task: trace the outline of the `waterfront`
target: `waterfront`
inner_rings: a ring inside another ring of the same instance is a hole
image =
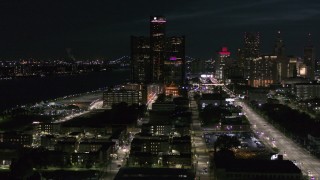
[[[126,70],[120,71],[100,72],[69,76],[36,77],[33,78],[17,79],[2,81],[0,81],[0,111],[20,105],[38,102],[52,99],[69,95],[81,93],[111,86],[125,82],[130,78],[130,72]]]

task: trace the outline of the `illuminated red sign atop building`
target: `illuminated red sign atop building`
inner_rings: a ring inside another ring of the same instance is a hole
[[[231,53],[229,52],[227,47],[222,47],[221,51],[219,53],[220,56],[230,56]]]

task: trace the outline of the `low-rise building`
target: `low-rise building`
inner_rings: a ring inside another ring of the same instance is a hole
[[[191,140],[190,136],[185,136],[181,137],[173,137],[170,144],[171,145],[171,149],[172,153],[179,154],[186,153],[190,153],[191,151]]]
[[[296,180],[302,180],[302,173],[300,169],[296,166],[295,166],[293,162],[288,160],[267,160],[245,159],[235,159],[231,160],[221,159],[215,161],[214,166],[214,180],[245,180],[268,179],[279,179],[283,180],[287,179]]]
[[[216,94],[202,94],[202,96],[199,101],[199,104],[201,108],[203,108],[210,104],[212,104],[214,106],[225,106],[227,103],[226,99],[222,94],[218,94],[214,93]]]
[[[131,168],[121,168],[118,173],[114,179],[117,180],[124,180],[139,179],[143,180],[158,179],[174,179],[181,180],[179,179],[188,180],[194,180],[195,176],[193,171],[189,169],[169,168],[133,168],[129,167]]]
[[[60,151],[68,153],[72,153],[76,151],[77,149],[76,150],[77,144],[78,144],[76,140],[74,141],[58,141],[55,145],[55,149],[56,151]]]
[[[23,133],[12,131],[14,132],[0,132],[0,144],[4,144],[19,145],[26,147],[32,146],[31,145],[33,140],[32,138],[32,134]]]
[[[183,153],[178,155],[174,154],[167,154],[162,156],[162,165],[165,167],[175,168],[190,169],[192,168],[192,157],[191,153]]]
[[[152,111],[160,111],[171,112],[175,110],[176,106],[172,101],[167,101],[165,102],[156,102],[152,104]]]
[[[54,147],[57,142],[57,137],[53,135],[43,135],[43,137],[42,135],[40,139],[41,143],[41,146],[45,148],[50,150],[54,150]]]
[[[35,132],[38,133],[46,134],[50,134],[59,133],[60,132],[60,128],[61,124],[59,123],[34,123]]]
[[[315,98],[319,98],[320,96],[320,84],[318,83],[298,83],[300,84],[295,84],[292,93],[296,95],[298,98],[303,100]]]
[[[123,102],[127,103],[128,105],[137,104],[141,105],[143,102],[143,96],[141,91],[135,90],[128,90],[122,89],[118,90],[114,89],[109,89],[103,93],[103,106],[107,108],[111,108],[113,104],[117,104]]]
[[[149,153],[155,154],[167,152],[169,151],[169,141],[168,136],[164,137],[156,136],[150,136],[152,137],[138,138],[134,138],[131,143],[131,152],[151,152]]]

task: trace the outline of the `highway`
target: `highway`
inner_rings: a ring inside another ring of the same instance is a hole
[[[260,138],[263,142],[268,144],[279,149],[279,154],[283,154],[285,159],[290,160],[294,160],[297,162],[297,166],[301,169],[304,175],[308,175],[310,178],[313,177],[317,180],[320,180],[320,160],[319,160],[297,144],[289,138],[287,137],[281,132],[275,128],[270,124],[262,117],[250,108],[247,104],[243,102],[238,100],[235,104],[242,106],[243,110],[247,117],[249,121],[253,126],[254,132],[263,132],[264,136]]]
[[[52,123],[62,123],[66,121],[68,121],[76,117],[89,113],[91,110],[98,109],[102,108],[103,104],[103,101],[98,99],[96,100],[94,100],[89,106],[87,111],[84,111],[79,113],[71,114],[55,121]]]

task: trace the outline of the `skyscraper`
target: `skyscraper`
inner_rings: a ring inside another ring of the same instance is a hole
[[[276,35],[276,40],[275,42],[273,55],[277,57],[276,74],[277,78],[276,81],[279,82],[280,82],[290,76],[288,75],[294,73],[292,72],[292,68],[289,68],[289,59],[286,57],[285,52],[285,46],[280,31],[278,31]]]
[[[309,32],[308,36],[308,40],[307,44],[304,48],[304,64],[306,65],[307,69],[307,78],[311,79],[309,80],[314,80],[315,78],[315,70],[316,65],[315,58],[315,50],[313,45],[312,44],[311,39],[311,35]]]
[[[152,78],[151,74],[151,70],[150,65],[151,67],[150,56],[150,39],[146,37],[139,36],[139,37],[135,36],[131,36],[131,76],[134,82],[139,83],[147,83],[151,82],[151,78]]]
[[[151,16],[150,21],[150,37],[131,37],[131,43],[132,81],[142,83],[151,83],[172,84],[170,83],[179,84],[183,84],[185,77],[185,36],[180,36],[166,37],[165,33],[166,19],[162,16]]]
[[[274,55],[277,56],[281,57],[285,56],[285,46],[283,42],[283,40],[281,36],[281,32],[279,30],[277,33],[276,42],[275,40]]]
[[[173,83],[178,84],[182,84],[184,83],[185,75],[185,64],[186,66],[185,59],[185,37],[183,36],[179,37],[175,36],[176,37],[171,37],[167,38],[166,43],[166,50],[165,54],[166,58],[165,58],[163,71],[164,75],[164,83],[166,84]]]
[[[251,66],[253,59],[255,59],[259,57],[260,53],[260,36],[259,32],[246,32],[244,36],[244,46],[243,50],[244,64],[244,78],[249,80],[251,76],[252,72],[251,70]]]
[[[225,76],[225,69],[227,62],[226,62],[230,56],[230,52],[229,52],[227,47],[222,47],[221,50],[219,50],[217,54],[217,58],[215,62],[215,75],[216,79],[224,81],[226,77]]]
[[[259,32],[246,32],[244,36],[244,54],[245,58],[255,58],[259,57],[260,53],[260,36]]]
[[[162,82],[164,77],[163,76],[163,66],[165,58],[165,41],[166,43],[165,30],[166,20],[164,17],[160,16],[151,16],[150,19],[150,35],[151,59],[152,65],[151,63],[152,75],[152,81],[155,82]]]

